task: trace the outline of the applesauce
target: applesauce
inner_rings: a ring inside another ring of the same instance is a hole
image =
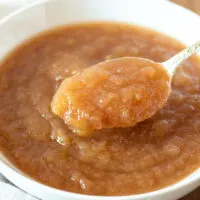
[[[52,112],[57,115],[60,116],[73,132],[81,136],[90,136],[97,130],[108,128],[114,128],[118,127],[122,128],[135,126],[135,124],[151,117],[166,103],[171,91],[171,77],[161,64],[146,59],[134,57],[124,57],[122,58],[114,59],[99,63],[84,70],[79,74],[64,79],[54,96],[51,104]]]
[[[58,117],[52,113],[50,104],[54,95],[61,83],[65,78],[79,73],[84,69],[99,62],[113,58],[132,56],[148,58],[160,63],[166,60],[184,48],[180,43],[159,33],[143,28],[129,25],[110,23],[95,23],[93,24],[85,24],[65,26],[42,33],[25,42],[8,55],[1,64],[0,79],[0,147],[2,151],[18,168],[38,181],[47,185],[64,190],[78,193],[94,195],[122,195],[137,194],[156,190],[174,183],[188,175],[198,168],[200,163],[200,66],[199,58],[194,56],[182,65],[177,71],[172,82],[172,91],[169,99],[163,108],[152,117],[132,127],[126,128],[114,128],[98,130],[92,137],[85,138],[72,133],[68,126]]]

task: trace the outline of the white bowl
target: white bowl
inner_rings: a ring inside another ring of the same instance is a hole
[[[14,47],[25,39],[41,31],[57,25],[69,23],[74,23],[88,21],[113,21],[133,23],[152,28],[171,36],[188,45],[200,39],[200,17],[197,15],[181,7],[166,1],[154,0],[52,0],[42,1],[19,10],[7,17],[2,21],[0,23],[0,60]],[[109,197],[91,196],[72,193],[59,190],[40,184],[18,170],[2,155],[0,155],[0,171],[12,182],[24,190],[32,194],[45,200],[62,200],[66,199],[75,200],[155,200],[174,200],[180,198],[200,185],[200,170],[197,170],[188,177],[182,180],[177,183],[163,189],[148,193],[136,195],[113,197]]]

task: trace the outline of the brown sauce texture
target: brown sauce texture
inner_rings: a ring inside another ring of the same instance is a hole
[[[85,68],[107,59],[128,56],[144,57],[160,62],[166,60],[183,48],[181,44],[159,33],[139,27],[112,23],[99,23],[67,26],[48,31],[37,36],[24,43],[5,58],[0,67],[0,146],[3,153],[18,167],[24,172],[42,183],[64,190],[83,194],[102,195],[120,195],[137,194],[156,190],[174,183],[188,175],[198,168],[200,164],[200,64],[198,57],[193,57],[186,62],[177,71],[172,82],[172,92],[165,106],[151,118],[140,123],[133,127],[97,130],[93,137],[87,138],[81,137],[71,132],[67,125],[58,117],[52,114],[50,106],[53,96],[61,83],[65,78],[79,73]]]

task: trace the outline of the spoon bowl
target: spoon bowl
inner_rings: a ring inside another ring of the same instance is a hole
[[[146,59],[135,57],[124,57],[122,58],[112,59],[97,64],[85,69],[79,74],[67,78],[61,83],[54,96],[51,104],[52,112],[64,120],[65,123],[69,125],[73,132],[81,136],[90,136],[95,130],[104,129],[102,128],[129,127],[134,126],[135,124],[153,116],[158,110],[162,108],[164,104],[167,100],[171,91],[171,85],[170,87],[171,78],[163,66],[159,63]]]

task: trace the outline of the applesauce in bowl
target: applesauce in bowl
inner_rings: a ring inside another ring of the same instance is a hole
[[[200,129],[199,100],[200,62],[197,56],[192,57],[179,68],[174,76],[171,96],[165,106],[151,118],[130,128],[114,128],[98,130],[92,137],[84,138],[74,134],[63,121],[52,113],[50,105],[53,96],[60,84],[65,78],[79,73],[84,69],[92,65],[107,59],[129,56],[144,57],[159,62],[166,60],[185,47],[180,43],[160,33],[137,26],[115,23],[99,23],[68,25],[49,30],[34,37],[25,42],[8,55],[1,64],[0,83],[0,147],[6,157],[22,171],[42,183],[60,189],[72,192],[84,194],[107,196],[138,194],[157,190],[177,182],[199,168],[200,160]]]

